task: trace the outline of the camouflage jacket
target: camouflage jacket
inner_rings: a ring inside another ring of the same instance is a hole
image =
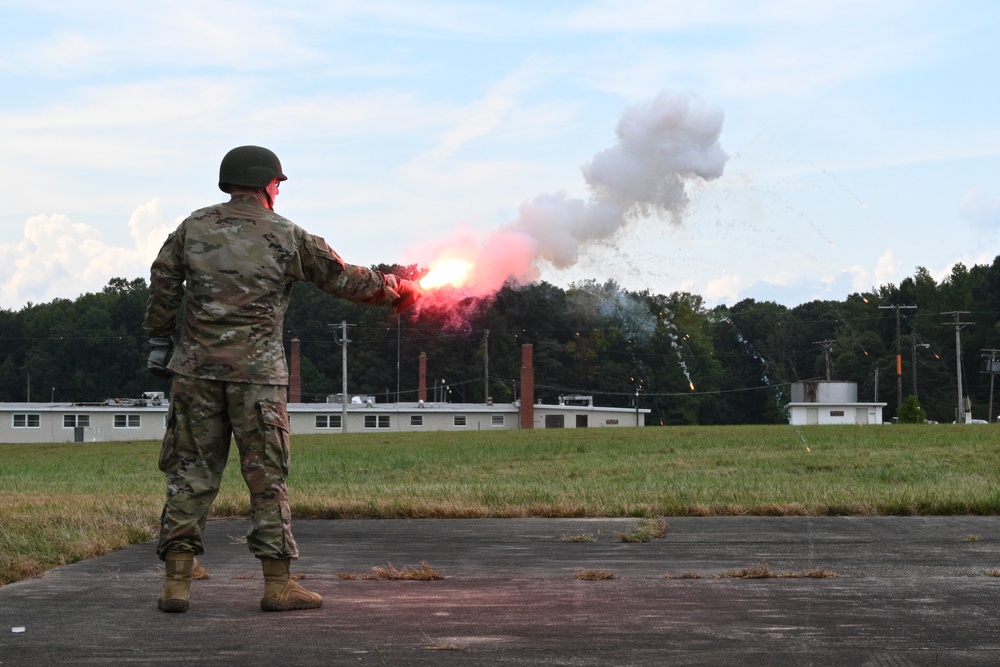
[[[293,282],[310,281],[328,293],[356,302],[376,305],[390,302],[397,296],[389,279],[380,272],[345,263],[321,238],[310,234],[283,217],[265,208],[255,197],[238,193],[228,202],[195,211],[168,236],[151,268],[150,292],[143,327],[150,337],[171,338],[175,330],[177,313],[183,307],[182,334],[167,367],[181,375],[225,381],[280,385],[288,384],[288,376],[282,340],[283,322]]]

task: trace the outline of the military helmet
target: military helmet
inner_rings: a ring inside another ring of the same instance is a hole
[[[257,146],[240,146],[229,151],[223,158],[220,166],[219,187],[223,192],[229,192],[229,186],[254,187],[264,188],[275,179],[283,181],[288,179],[283,173],[280,162],[276,154],[268,149]]]

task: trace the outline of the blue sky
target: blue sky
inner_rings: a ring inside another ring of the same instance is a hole
[[[592,196],[583,168],[616,144],[619,121],[630,111],[660,96],[693,101],[723,118],[717,145],[726,157],[722,176],[685,181],[686,205],[674,215],[633,216],[602,238],[586,238],[570,266],[536,263],[540,278],[564,287],[575,281],[614,279],[626,289],[699,294],[709,306],[751,298],[795,305],[898,282],[922,266],[942,280],[955,262],[989,264],[1000,251],[1000,56],[1000,2],[853,0],[533,2],[216,2],[0,2],[0,177],[6,185],[0,232],[0,309],[100,290],[111,277],[148,277],[148,265],[165,236],[192,209],[225,200],[216,185],[219,159],[234,145],[263,144],[279,154],[288,177],[276,210],[327,241],[350,263],[426,262],[428,246],[444,246],[459,236],[489,239],[519,219],[524,204],[544,195],[586,200]]]

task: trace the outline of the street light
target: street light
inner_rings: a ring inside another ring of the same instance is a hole
[[[918,396],[917,365],[916,350],[918,347],[926,349],[930,347],[930,343],[921,343],[919,344],[915,342],[916,338],[915,336],[911,336],[912,348],[911,361],[913,381],[913,395],[916,399]]]

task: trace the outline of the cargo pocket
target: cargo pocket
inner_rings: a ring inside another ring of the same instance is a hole
[[[159,471],[166,472],[176,466],[177,434],[174,401],[170,401],[167,412],[165,433],[162,441],[158,464]]]
[[[279,457],[278,463],[283,475],[288,476],[290,464],[289,429],[286,406],[281,403],[265,401],[259,401],[258,406],[263,427],[263,438],[265,446],[265,456],[275,456]]]

